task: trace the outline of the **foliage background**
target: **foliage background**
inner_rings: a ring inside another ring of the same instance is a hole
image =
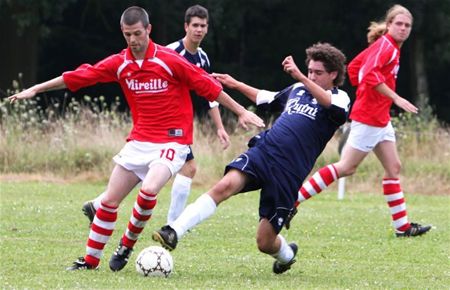
[[[450,66],[450,0],[365,0],[355,1],[333,0],[249,0],[245,1],[231,0],[216,1],[212,0],[138,0],[134,1],[70,0],[65,1],[49,0],[36,1],[28,0],[0,0],[0,32],[3,40],[0,44],[1,62],[3,70],[0,76],[0,94],[3,99],[20,72],[23,87],[54,77],[85,62],[93,63],[124,48],[124,41],[119,29],[119,19],[123,10],[130,5],[139,5],[151,12],[151,21],[153,25],[152,37],[157,43],[167,44],[184,36],[183,23],[185,8],[198,2],[210,10],[209,34],[202,45],[211,58],[214,70],[229,73],[255,86],[273,90],[280,90],[292,81],[280,69],[280,62],[287,54],[292,54],[299,64],[303,64],[305,48],[318,41],[329,42],[342,49],[349,60],[366,46],[366,29],[370,21],[382,19],[386,10],[395,3],[403,4],[410,9],[415,17],[412,35],[402,49],[401,68],[398,83],[399,94],[416,103],[423,109],[432,108],[440,121],[450,122],[450,83],[447,79]],[[74,95],[78,97],[88,94],[94,97],[104,95],[109,101],[122,94],[116,83],[84,89]],[[353,89],[347,84],[343,87],[351,93]],[[48,94],[59,97],[58,93]]]

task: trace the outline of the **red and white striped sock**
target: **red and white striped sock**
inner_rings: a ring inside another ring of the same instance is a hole
[[[298,199],[295,204],[296,208],[301,203],[305,201],[315,195],[319,193],[326,188],[333,182],[339,178],[338,173],[334,165],[330,164],[322,168],[315,173],[307,182],[303,184],[298,193]]]
[[[401,188],[399,178],[384,178],[382,182],[384,195],[390,209],[391,215],[392,215],[393,225],[396,230],[402,232],[406,230],[410,227],[408,220],[406,208],[406,202]]]
[[[152,193],[146,193],[141,189],[138,194],[137,199],[134,205],[133,211],[129,221],[128,226],[126,231],[122,237],[122,244],[128,248],[132,248],[136,242],[140,234],[144,228],[147,222],[152,216],[153,210],[156,205],[157,201],[157,195]]]
[[[86,247],[86,252],[85,261],[89,264],[95,267],[100,263],[100,258],[101,258],[104,247],[109,240],[114,230],[115,225],[117,218],[117,212],[118,208],[109,206],[101,203],[99,208],[97,210],[91,227],[89,236]]]

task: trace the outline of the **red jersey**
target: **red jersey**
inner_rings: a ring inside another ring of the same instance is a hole
[[[381,94],[373,88],[383,82],[390,88],[395,91],[397,74],[399,69],[400,50],[398,45],[390,35],[385,34],[355,57],[348,65],[348,73],[350,82],[353,86],[357,86],[356,97],[350,116],[350,119],[369,125],[379,127],[383,127],[387,125],[390,120],[390,108],[393,102],[390,98]]]
[[[190,90],[194,90],[198,95],[203,96],[209,101],[214,101],[222,90],[221,84],[202,69],[193,65],[173,50],[156,44],[150,40],[146,55],[142,62],[136,60],[128,47],[119,53],[108,57],[93,65],[83,64],[75,70],[63,73],[63,78],[67,87],[72,91],[101,82],[118,82],[122,88],[131,111],[133,122],[133,127],[126,141],[132,140],[157,143],[176,142],[182,144],[192,144],[193,138],[193,113]]]

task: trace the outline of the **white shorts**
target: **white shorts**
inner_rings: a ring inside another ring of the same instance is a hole
[[[133,140],[126,143],[125,145],[117,155],[113,157],[113,160],[124,168],[133,172],[143,181],[150,167],[157,163],[166,165],[171,172],[172,176],[178,172],[185,163],[187,154],[191,151],[188,145],[182,145],[176,142],[164,143],[160,143],[142,142]]]
[[[364,124],[356,121],[352,121],[349,136],[347,142],[350,146],[358,150],[365,152],[369,152],[373,150],[377,144],[381,142],[386,141],[396,142],[395,133],[393,126],[390,121],[385,127],[376,127]]]

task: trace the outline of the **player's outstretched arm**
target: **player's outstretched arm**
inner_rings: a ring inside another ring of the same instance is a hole
[[[310,92],[318,102],[321,106],[327,107],[331,106],[331,94],[315,83],[303,74],[298,68],[292,56],[287,56],[282,63],[284,71],[288,73],[291,77],[300,82],[303,83]]]
[[[214,73],[211,75],[215,78],[225,86],[228,88],[237,90],[243,94],[251,100],[256,103],[256,98],[259,91],[259,89],[255,88],[237,80],[230,76],[231,75],[225,74]]]
[[[238,116],[239,123],[243,128],[247,130],[249,125],[253,125],[261,128],[266,127],[262,119],[252,112],[249,111],[232,99],[228,94],[223,91],[222,90],[216,100],[218,102],[233,112]]]
[[[376,90],[380,93],[389,98],[400,108],[408,112],[414,113],[418,113],[418,108],[411,103],[407,100],[401,97],[394,91],[388,87],[385,83],[381,83],[375,87],[375,91]]]
[[[25,90],[13,95],[7,98],[12,102],[13,102],[17,100],[26,99],[34,97],[36,94],[48,91],[66,88],[62,75],[51,80],[38,84],[35,85]]]

